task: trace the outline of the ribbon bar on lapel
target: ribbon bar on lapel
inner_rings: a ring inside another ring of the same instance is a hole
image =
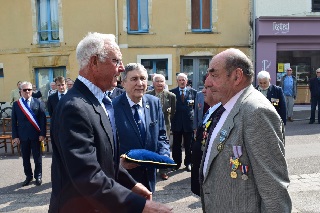
[[[29,121],[35,128],[38,132],[40,132],[40,128],[37,122],[34,114],[24,101],[23,98],[21,98],[17,101],[18,105]]]

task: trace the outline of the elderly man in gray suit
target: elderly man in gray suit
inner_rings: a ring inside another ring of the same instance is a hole
[[[170,120],[174,114],[176,110],[176,96],[175,94],[165,90],[166,86],[165,77],[161,74],[154,74],[153,77],[153,88],[155,89],[146,92],[146,94],[149,94],[158,97],[160,100],[161,105],[164,116],[166,127],[167,138],[169,139],[170,137],[170,131],[171,125]],[[167,169],[159,169],[160,175],[163,180],[167,180],[169,177],[167,173]]]
[[[276,110],[266,98],[251,85],[254,74],[251,61],[244,53],[237,49],[228,49],[213,57],[209,65],[209,75],[204,85],[211,89],[214,98],[223,104],[218,108],[209,131],[209,136],[205,147],[200,170],[201,194],[203,212],[273,212],[290,213],[292,206],[291,200],[288,192],[289,180],[288,172],[284,154],[284,125]]]

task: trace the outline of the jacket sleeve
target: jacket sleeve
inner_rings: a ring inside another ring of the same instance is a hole
[[[45,110],[43,104],[41,104],[40,100],[39,103],[39,111],[40,115],[39,118],[40,116],[39,123],[41,132],[40,135],[44,137],[46,136],[46,117]]]
[[[47,108],[49,113],[49,116],[52,117],[53,109],[51,102],[53,97],[52,96],[51,94],[48,98],[47,104]]]
[[[171,109],[170,118],[171,120],[174,115],[176,111],[176,95],[174,93],[170,93],[170,105]]]

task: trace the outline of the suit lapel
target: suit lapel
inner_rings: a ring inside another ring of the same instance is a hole
[[[238,99],[234,106],[230,112],[223,125],[213,142],[213,144],[211,148],[211,150],[207,150],[207,153],[210,152],[210,156],[208,162],[207,169],[205,173],[204,180],[205,181],[208,175],[208,172],[213,161],[217,156],[219,153],[217,149],[217,145],[221,142],[225,144],[235,124],[234,121],[235,116],[239,113],[242,103],[252,91],[252,88],[254,91],[255,87],[249,86]],[[222,131],[226,131],[226,135],[222,137],[220,137]],[[202,159],[202,165],[203,163],[205,158],[205,154]],[[222,152],[224,151],[223,149]]]
[[[123,110],[132,127],[133,128],[135,133],[139,139],[139,141],[142,147],[144,147],[144,142],[142,141],[138,127],[133,117],[133,115],[132,110],[130,106],[126,95],[123,95],[121,101],[123,105]]]

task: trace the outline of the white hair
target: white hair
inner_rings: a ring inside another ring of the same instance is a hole
[[[316,71],[316,73],[320,71],[320,69],[319,67]]]
[[[156,78],[160,78],[161,79],[165,82],[165,77],[161,74],[156,73],[156,74],[153,75],[153,82],[157,81],[156,80]]]
[[[108,59],[108,53],[113,49],[117,49],[119,48],[116,42],[115,37],[113,34],[103,34],[95,32],[93,33],[89,32],[79,43],[77,46],[76,51],[76,55],[78,63],[81,69],[88,65],[90,58],[95,55],[98,55],[100,61],[104,62],[107,57]]]
[[[268,79],[269,80],[270,79],[270,75],[269,72],[265,71],[260,71],[257,75],[257,79]]]
[[[24,81],[20,84],[20,88],[18,89],[21,89],[24,85],[28,85],[32,87],[32,84],[30,82]]]
[[[186,79],[187,81],[188,78],[186,74],[184,73],[179,73],[177,76],[177,80],[180,76]]]

